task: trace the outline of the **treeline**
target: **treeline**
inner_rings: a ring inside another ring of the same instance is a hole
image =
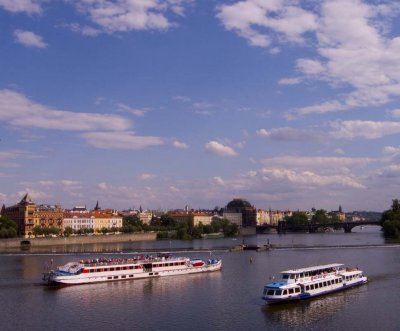
[[[17,237],[18,233],[18,228],[16,223],[5,216],[1,216],[3,217],[0,217],[0,238],[13,238]]]
[[[285,219],[286,223],[286,227],[294,231],[299,231],[304,230],[304,227],[314,224],[323,224],[336,223],[340,222],[339,216],[334,213],[329,213],[322,209],[318,210],[313,210],[313,214],[311,218],[304,212],[296,211],[298,212],[293,212],[291,216],[286,216]]]
[[[398,199],[394,199],[393,201],[392,199],[392,204],[391,209],[389,209],[383,212],[381,220],[381,224],[383,227],[384,233],[386,237],[400,238],[400,203]]]
[[[192,221],[182,222],[177,222],[167,214],[163,214],[160,218],[155,218],[148,224],[144,224],[139,220],[137,216],[129,216],[124,218],[123,223],[122,232],[127,233],[142,231],[153,231],[157,232],[157,239],[175,239],[186,240],[202,238],[202,235],[214,233],[223,233],[226,237],[238,235],[238,226],[225,219],[212,220],[211,224],[204,225],[201,223],[198,225],[194,226]]]

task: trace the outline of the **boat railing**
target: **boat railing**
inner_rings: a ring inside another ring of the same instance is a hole
[[[85,267],[95,267],[100,266],[117,265],[140,264],[145,263],[158,262],[162,262],[166,261],[169,262],[180,261],[184,261],[188,258],[180,257],[171,258],[157,257],[148,257],[150,258],[132,259],[111,259],[101,260],[93,259],[95,260],[85,261],[81,260],[79,263]]]

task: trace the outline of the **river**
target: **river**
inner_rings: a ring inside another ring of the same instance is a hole
[[[1,330],[219,330],[398,330],[400,323],[400,243],[386,241],[378,227],[366,227],[347,234],[341,232],[306,234],[271,234],[251,236],[234,240],[230,238],[187,241],[162,241],[53,248],[50,252],[40,249],[33,251],[11,251],[0,254],[0,310]],[[208,257],[208,249],[213,250],[213,254],[223,259],[223,270],[212,273],[54,288],[41,285],[41,274],[44,263],[53,259],[56,266],[69,261],[102,256],[127,256],[137,251],[174,251],[178,255]],[[336,262],[359,267],[369,278],[368,284],[331,295],[300,302],[273,306],[266,305],[261,298],[263,285],[282,270]],[[268,251],[229,252],[228,248],[243,242],[251,244],[272,244],[275,248]]]

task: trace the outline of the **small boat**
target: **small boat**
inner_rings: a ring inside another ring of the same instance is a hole
[[[71,262],[59,267],[55,270],[48,271],[43,273],[43,280],[48,284],[82,284],[113,281],[179,275],[215,271],[220,270],[222,266],[222,259],[212,258],[206,260],[198,259],[192,259],[185,257],[175,257],[168,255],[160,255],[155,257],[151,256],[136,256],[132,258],[124,259],[112,259],[106,258],[83,260],[76,262]]]
[[[263,299],[270,303],[278,303],[298,300],[302,300],[343,290],[348,288],[367,283],[367,278],[359,268],[353,268],[345,267],[344,264],[335,263],[333,264],[322,265],[298,269],[289,270],[281,272],[281,280],[272,283],[268,283],[264,286]]]

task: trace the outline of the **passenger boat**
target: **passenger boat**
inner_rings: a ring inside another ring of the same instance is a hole
[[[355,286],[367,283],[367,277],[363,275],[363,272],[357,268],[353,268],[345,267],[344,264],[335,263],[333,264],[322,265],[298,269],[289,270],[281,272],[281,279],[276,282],[268,283],[264,286],[263,299],[270,303],[275,303],[306,299],[346,289]]]
[[[70,262],[53,270],[47,271],[43,273],[43,280],[49,284],[82,284],[114,281],[134,279],[169,276],[196,273],[216,271],[222,268],[222,259],[211,258],[206,260],[198,259],[192,259],[185,257],[175,257],[168,255],[159,255],[157,256],[136,256],[128,259],[104,258],[75,262]]]

